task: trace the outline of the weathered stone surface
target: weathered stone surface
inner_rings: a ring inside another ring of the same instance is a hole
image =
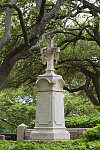
[[[25,135],[25,130],[27,127],[27,125],[23,124],[22,124],[18,126],[17,129],[17,140],[24,140],[24,135],[25,137],[24,133]]]
[[[64,82],[61,76],[54,73],[54,68],[53,64],[54,54],[59,53],[60,50],[56,48],[53,48],[53,43],[49,41],[48,46],[48,48],[43,50],[42,53],[43,57],[43,61],[45,64],[47,60],[47,67],[46,72],[44,75],[40,75],[38,78],[37,85],[37,95],[36,114],[36,119],[34,131],[32,131],[30,135],[30,139],[37,140],[66,140],[70,139],[70,135],[68,131],[66,131],[64,117],[64,109],[63,94],[63,90]],[[58,57],[57,55],[56,58]]]
[[[83,132],[89,129],[90,128],[67,128],[67,130],[70,134],[70,138],[71,140],[84,138]]]
[[[83,132],[87,130],[88,129],[90,128],[68,128],[66,129],[70,134],[70,139],[72,140],[77,139],[84,138]],[[34,129],[26,129],[25,134],[25,139],[28,140],[30,139],[30,134],[33,130],[34,132]]]
[[[69,140],[70,136],[70,133],[65,129],[67,128],[53,128],[47,127],[49,128],[45,128],[41,127],[43,128],[35,128],[33,132],[32,130],[30,137],[32,137],[29,139],[40,140],[48,140],[53,141],[54,140],[58,141],[63,140],[61,141],[65,140],[63,141],[68,140]]]
[[[30,140],[30,134],[33,130],[34,132],[34,129],[27,129],[25,130],[24,139],[26,140]]]
[[[37,82],[37,96],[36,113],[36,122],[34,131],[31,132],[30,138],[34,140],[66,140],[70,139],[70,135],[69,132],[66,131],[64,117],[64,109],[63,94],[63,90],[64,82],[61,76],[59,75],[53,75],[49,74],[51,75],[40,75]]]

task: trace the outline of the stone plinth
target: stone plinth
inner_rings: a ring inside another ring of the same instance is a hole
[[[70,134],[70,139],[72,140],[77,139],[84,138],[83,132],[91,128],[66,128],[66,129]],[[26,129],[25,132],[25,138],[26,140],[30,140],[30,134],[33,130],[34,132],[34,129]]]
[[[17,129],[17,140],[24,140],[25,128],[26,130],[27,126],[28,125],[22,124],[18,126]]]
[[[63,92],[64,81],[60,75],[56,75],[52,70],[51,73],[51,74],[47,72],[46,74],[42,75],[39,76],[37,83],[37,96],[36,113],[36,121],[34,131],[32,131],[30,135],[30,139],[35,140],[68,140],[70,139],[70,135],[68,131],[67,131],[65,127],[64,112]]]

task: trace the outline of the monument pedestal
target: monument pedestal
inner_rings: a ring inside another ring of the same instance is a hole
[[[53,47],[53,40],[49,40],[47,44],[47,48],[45,48],[41,50],[42,58],[43,63],[45,64],[47,60],[47,65],[46,74],[42,75],[39,76],[37,83],[37,95],[36,114],[36,118],[34,131],[32,131],[30,135],[30,139],[35,140],[58,140],[68,140],[70,139],[70,135],[68,131],[67,131],[65,127],[64,114],[64,109],[63,94],[63,90],[64,82],[61,76],[54,73],[54,63],[53,65],[54,55],[55,55],[56,62],[58,60],[59,56],[60,48],[58,47]]]
[[[69,132],[65,129],[67,128],[49,128],[51,127],[47,128],[42,128],[44,127],[40,128],[35,128],[33,132],[32,130],[31,136],[31,140],[37,140],[52,141],[66,141],[70,139],[70,137]]]
[[[37,82],[37,96],[36,113],[36,118],[34,131],[32,131],[30,135],[30,139],[35,140],[46,140],[50,141],[55,140],[68,140],[70,139],[70,135],[68,131],[67,131],[65,127],[64,112],[63,92],[64,81],[60,75],[56,75],[52,70],[50,75],[48,70],[47,73],[43,75],[40,75]]]

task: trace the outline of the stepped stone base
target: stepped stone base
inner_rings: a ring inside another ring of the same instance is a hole
[[[50,141],[55,141],[53,140],[60,141],[65,141],[70,139],[70,133],[65,129],[67,128],[54,128],[50,127],[52,128],[36,128],[31,132],[30,137],[31,140],[42,140],[47,141],[45,140]]]

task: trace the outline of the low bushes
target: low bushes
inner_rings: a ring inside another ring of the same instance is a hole
[[[77,115],[70,117],[66,117],[65,120],[65,124],[68,129],[68,127],[71,128],[79,128],[77,127],[84,128],[91,128],[99,124],[100,124],[100,113],[99,113],[96,115],[87,116],[85,115],[81,116]]]
[[[78,140],[71,141],[73,140],[71,140],[63,142],[59,141],[60,142],[51,142],[35,141],[36,142],[32,141],[22,141],[18,142],[17,140],[17,142],[11,141],[0,141],[0,150],[99,150],[100,148],[100,141],[94,141],[88,142],[85,140],[82,139]]]
[[[96,140],[100,140],[100,123],[99,125],[88,130],[84,132],[85,137],[90,141]]]
[[[35,120],[34,120],[29,124],[29,128],[34,128],[35,126]]]

